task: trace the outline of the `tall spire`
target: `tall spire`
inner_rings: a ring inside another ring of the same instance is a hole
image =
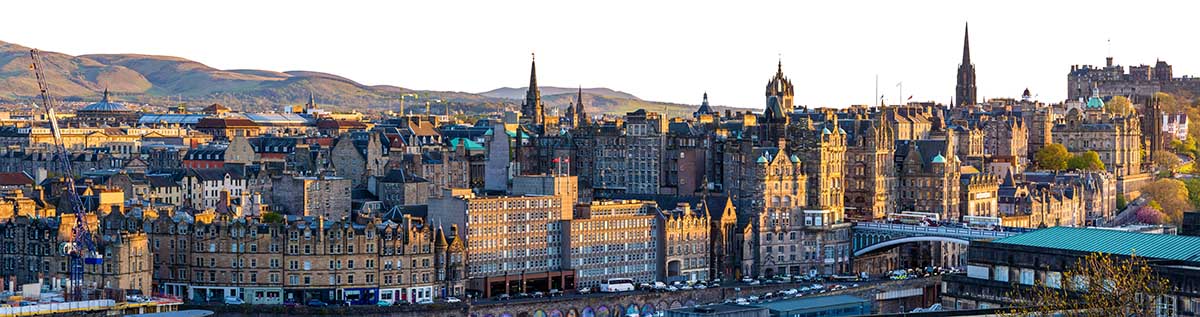
[[[951,106],[972,105],[976,103],[976,78],[974,67],[970,60],[969,45],[969,27],[965,25],[964,28],[963,54],[962,61],[958,69],[955,97]]]
[[[970,64],[969,43],[969,24],[965,24],[964,29],[963,53],[962,62],[965,65]]]
[[[315,99],[315,95],[314,93],[310,91],[310,97],[307,104],[306,103],[306,108],[311,109],[312,109],[316,108]]]
[[[109,91],[107,87],[106,87],[103,93],[102,99],[101,102],[104,103],[108,103],[110,102],[109,95]]]
[[[536,78],[536,63],[534,53],[531,53],[531,68],[530,79],[526,96],[524,103],[522,104],[521,113],[522,120],[537,125],[542,125],[544,112],[541,97]]]
[[[530,81],[528,87],[531,90],[537,90],[538,88],[536,76],[536,63],[535,54],[531,52],[531,70]]]

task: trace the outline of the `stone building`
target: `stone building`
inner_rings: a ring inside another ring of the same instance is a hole
[[[90,104],[76,111],[76,116],[67,121],[70,122],[75,122],[90,126],[98,127],[103,126],[111,126],[132,125],[137,123],[141,115],[136,111],[127,107],[124,104],[110,101],[110,96],[109,91],[105,88],[102,99],[98,102]]]
[[[710,249],[710,215],[699,213],[707,210],[696,210],[686,203],[680,203],[675,209],[663,211],[658,240],[663,249],[659,258],[663,267],[660,274],[664,282],[693,282],[710,280]]]
[[[234,168],[209,168],[207,169],[188,169],[180,181],[180,190],[186,207],[196,210],[202,210],[215,208],[220,200],[222,192],[227,192],[232,197],[241,197],[246,190],[247,182],[243,170]]]
[[[982,122],[983,136],[983,155],[993,158],[1004,158],[1013,160],[1018,167],[1028,165],[1028,142],[1029,132],[1022,118],[1006,114],[1002,114]]]
[[[322,216],[328,219],[337,220],[350,215],[351,205],[351,180],[342,177],[318,175],[310,176],[285,175],[272,180],[272,199],[275,204],[270,206],[282,214],[302,216]]]
[[[381,140],[380,133],[370,132],[351,132],[339,137],[331,150],[329,162],[336,175],[350,179],[354,188],[366,185],[369,178],[373,176],[378,177],[384,176],[386,165],[388,161],[388,145]]]
[[[393,169],[388,171],[387,175],[382,178],[377,178],[375,182],[375,194],[384,204],[388,208],[396,206],[400,206],[423,205],[427,203],[432,193],[437,190],[432,183],[421,177],[408,173],[406,169]]]
[[[998,197],[997,193],[1000,183],[1000,179],[994,175],[974,171],[971,173],[964,173],[960,174],[961,184],[960,207],[959,214],[963,216],[990,217],[999,217]]]
[[[1082,108],[1071,108],[1063,119],[1054,125],[1052,135],[1054,142],[1065,146],[1068,151],[1076,154],[1088,151],[1094,151],[1098,153],[1108,172],[1120,177],[1133,175],[1142,173],[1141,168],[1142,131],[1137,114],[1123,115],[1109,113],[1104,110],[1104,102],[1097,95],[1089,98]]]
[[[896,173],[894,161],[895,145],[891,126],[884,121],[884,114],[876,109],[857,108],[851,110],[847,117],[840,120],[839,125],[846,133],[845,203],[848,219],[856,221],[871,221],[885,218],[887,214],[893,213],[894,193],[896,189]]]
[[[959,219],[960,163],[955,152],[955,142],[943,140],[934,140],[896,141],[896,160],[898,175],[897,211],[933,212],[941,215],[942,219],[955,220]],[[952,131],[947,132],[952,135]]]

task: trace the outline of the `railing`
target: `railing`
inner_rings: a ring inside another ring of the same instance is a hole
[[[950,227],[930,226],[869,222],[860,222],[855,224],[855,229],[868,229],[877,230],[896,231],[908,233],[950,236],[968,236],[974,238],[1002,238],[1011,236],[1030,231],[1029,229],[1021,228],[1002,228],[1002,231]]]

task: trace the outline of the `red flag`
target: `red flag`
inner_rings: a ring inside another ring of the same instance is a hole
[[[563,163],[569,163],[569,158],[563,158]]]
[[[552,162],[553,163],[559,163],[560,159],[559,161],[559,157],[558,159],[557,157],[553,159]]]
[[[911,95],[906,99],[908,100],[912,100],[913,96]]]

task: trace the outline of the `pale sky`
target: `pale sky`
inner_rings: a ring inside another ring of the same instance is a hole
[[[775,71],[777,56],[782,56],[784,72],[796,85],[796,104],[839,107],[873,102],[877,74],[880,90],[890,102],[900,101],[897,83],[903,81],[903,96],[948,103],[953,95],[956,69],[961,57],[963,22],[970,22],[972,62],[976,65],[980,97],[1017,97],[1027,86],[1045,102],[1065,98],[1066,74],[1072,64],[1102,65],[1109,50],[1121,65],[1152,64],[1158,57],[1172,64],[1176,75],[1200,75],[1198,1],[714,1],[547,1],[543,2],[467,1],[38,1],[5,2],[0,40],[74,55],[93,53],[136,53],[181,56],[221,69],[310,70],[338,74],[366,84],[386,84],[418,89],[480,92],[503,86],[519,87],[527,84],[530,52],[537,52],[539,84],[558,86],[610,87],[650,100],[697,104],[706,90],[713,104],[762,108],[765,84]]]

